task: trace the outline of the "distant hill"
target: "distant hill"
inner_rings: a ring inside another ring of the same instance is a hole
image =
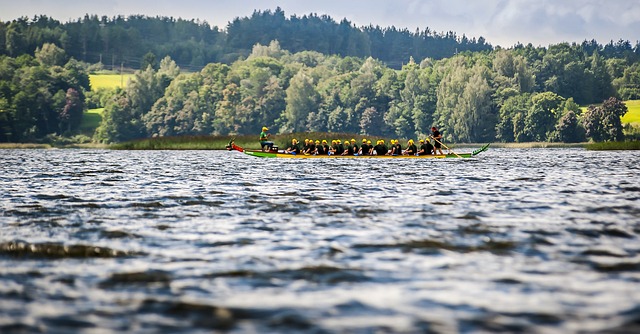
[[[252,47],[258,43],[265,45],[277,39],[281,48],[294,53],[302,51],[316,51],[326,55],[352,56],[361,58],[372,57],[382,61],[390,67],[398,69],[412,57],[417,63],[428,57],[437,60],[450,57],[457,53],[493,50],[493,46],[482,37],[470,38],[452,31],[438,33],[428,28],[412,32],[405,28],[383,27],[372,24],[358,28],[346,18],[338,22],[329,16],[312,13],[301,16],[286,16],[282,9],[275,10],[255,11],[248,17],[236,18],[223,30],[200,21],[179,19],[171,17],[149,17],[140,15],[111,17],[88,15],[81,19],[63,23],[43,15],[29,19],[24,17],[8,22],[0,22],[0,54],[16,57],[22,54],[33,54],[36,48],[45,43],[53,43],[64,49],[69,56],[90,63],[102,63],[106,69],[115,69],[121,66],[138,69],[169,55],[184,70],[197,71],[209,63],[231,63],[250,54]],[[593,40],[582,42],[586,49],[600,48],[605,58],[619,57],[633,47],[629,41],[611,42],[604,47]],[[636,43],[635,49],[639,49],[640,44]]]
[[[184,70],[198,70],[208,63],[216,62],[229,64],[239,58],[248,56],[256,43],[267,45],[274,40],[278,40],[280,47],[293,53],[308,50],[330,55],[351,56],[363,58],[371,56],[397,68],[412,57],[417,61],[427,58],[442,59],[464,51],[489,51],[493,47],[481,37],[477,39],[458,35],[454,32],[438,33],[429,29],[414,32],[393,27],[384,28],[377,26],[357,27],[346,19],[338,22],[328,16],[314,14],[286,17],[284,11],[279,8],[273,11],[255,11],[250,17],[236,18],[223,31],[204,22],[163,17],[121,16],[111,18],[88,15],[81,19],[63,23],[43,15],[29,19],[22,17],[9,22],[0,22],[0,39],[5,40],[0,45],[0,54],[16,57],[22,54],[33,54],[36,48],[45,43],[53,43],[64,49],[67,54],[79,60],[91,63],[102,62],[108,70],[123,66],[136,69],[147,65],[149,60],[154,61],[168,55]]]

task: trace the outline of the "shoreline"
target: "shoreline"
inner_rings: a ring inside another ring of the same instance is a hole
[[[226,147],[231,137],[213,137],[208,139],[202,138],[177,138],[147,139],[130,142],[114,144],[108,144],[88,143],[80,144],[58,145],[35,143],[0,143],[0,150],[7,149],[90,149],[113,150],[226,150]],[[537,142],[513,143],[505,143],[497,142],[491,143],[491,148],[516,149],[527,149],[582,148],[588,150],[640,150],[640,142],[636,141],[629,142],[614,142],[592,143],[585,142],[579,143],[559,143]],[[249,149],[260,148],[254,141],[248,138],[237,138],[236,142]],[[460,143],[458,144],[449,144],[453,149],[460,148],[470,148],[484,145],[486,143]]]

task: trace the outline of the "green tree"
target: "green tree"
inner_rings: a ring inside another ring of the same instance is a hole
[[[286,108],[283,114],[281,132],[302,132],[307,130],[307,120],[310,113],[318,109],[319,105],[319,95],[315,88],[313,80],[306,70],[303,69],[291,79],[290,85],[286,92]]]
[[[139,117],[125,91],[119,90],[112,100],[106,105],[102,115],[102,120],[94,135],[96,141],[105,143],[125,141],[143,137],[144,132],[142,130],[143,125]]]
[[[619,78],[613,80],[613,85],[620,96],[623,100],[640,99],[640,62],[631,65],[625,68],[623,72],[623,76]]]
[[[69,88],[66,93],[64,97],[64,106],[60,109],[58,117],[59,123],[60,135],[65,133],[70,134],[73,129],[78,127],[81,122],[84,109],[83,103],[79,93],[75,88]]]
[[[9,56],[17,57],[21,55],[30,53],[26,49],[26,43],[24,34],[23,29],[23,25],[21,25],[20,21],[14,21],[7,26],[6,37],[6,49]]]
[[[165,58],[161,63],[160,69],[156,71],[149,67],[144,70],[136,71],[125,90],[119,92],[117,96],[105,106],[102,122],[96,132],[96,140],[102,142],[116,142],[140,138],[147,136],[147,130],[155,127],[148,125],[153,122],[146,118],[147,114],[153,111],[153,106],[164,94],[165,90],[174,78],[172,76],[178,74],[179,70],[169,58]]]
[[[159,66],[159,65],[156,59],[156,55],[152,52],[147,52],[143,57],[141,63],[140,68],[143,69],[150,67],[155,70],[157,70]]]
[[[582,120],[586,132],[586,136],[597,142],[604,141],[621,141],[625,138],[622,130],[621,117],[625,115],[628,110],[626,105],[622,101],[613,97],[603,102],[602,107],[589,106],[587,110],[583,115]]]
[[[438,94],[438,102],[437,121],[446,132],[445,139],[454,141],[474,142],[492,140],[495,136],[495,129],[497,122],[497,110],[491,98],[493,91],[489,83],[489,70],[483,59],[479,59],[474,66],[468,69],[464,58],[460,56],[451,62],[449,72],[443,77]]]
[[[523,94],[509,97],[502,105],[499,111],[499,121],[496,127],[496,138],[503,142],[515,142],[529,141],[528,136],[524,131],[524,118],[532,106],[531,98],[531,94]]]
[[[581,142],[585,139],[585,135],[584,130],[581,126],[577,116],[574,111],[569,110],[561,117],[555,127],[555,131],[551,139],[558,142],[574,143]]]
[[[552,92],[544,92],[532,96],[532,105],[525,118],[525,130],[527,133],[527,137],[534,141],[547,141],[555,127],[557,121],[561,115],[561,108],[566,100],[562,97]]]
[[[50,67],[53,66],[63,66],[66,62],[66,54],[64,50],[51,43],[45,43],[42,47],[38,47],[35,52],[35,58],[44,66]]]

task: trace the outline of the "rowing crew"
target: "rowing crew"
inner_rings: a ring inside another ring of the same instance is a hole
[[[391,140],[388,147],[383,139],[377,140],[375,147],[370,140],[364,139],[359,147],[355,139],[347,140],[343,142],[340,140],[332,140],[331,145],[328,144],[327,140],[315,140],[305,139],[304,144],[300,148],[300,143],[294,138],[284,152],[292,154],[319,155],[363,156],[380,155],[388,155],[392,156],[405,155],[411,156],[416,155],[429,155],[434,154],[434,147],[428,138],[419,140],[419,148],[415,143],[413,139],[408,140],[405,150],[398,140]]]

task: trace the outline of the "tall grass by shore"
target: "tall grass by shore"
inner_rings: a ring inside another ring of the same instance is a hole
[[[640,141],[627,141],[625,142],[609,142],[589,143],[584,147],[588,150],[600,151],[609,150],[640,150]]]
[[[141,139],[132,141],[114,144],[110,145],[109,148],[119,150],[220,150],[225,149],[231,139],[229,136],[178,136],[174,137],[161,137]],[[236,141],[239,146],[241,142]]]
[[[143,139],[111,145],[110,148],[114,149],[135,150],[214,150],[225,149],[229,142],[232,138],[236,144],[246,149],[261,149],[256,135],[243,135],[241,136],[192,136],[162,137]],[[326,139],[330,143],[334,138],[343,141],[355,139],[359,146],[362,142],[363,138],[371,140],[373,144],[379,139],[383,139],[386,143],[390,142],[391,138],[372,137],[345,133],[336,133],[306,132],[304,133],[298,133],[280,134],[269,138],[281,149],[288,147],[292,139],[297,139],[301,144],[305,139],[318,140]],[[561,148],[576,147],[580,148],[584,147],[587,143],[561,143],[532,142],[528,143],[493,143],[491,147],[508,148]],[[445,142],[445,145],[454,150],[464,148],[477,148],[485,143],[462,143],[454,144]],[[398,139],[405,146],[407,139]]]
[[[0,149],[37,149],[60,148],[82,148],[128,150],[224,150],[231,140],[245,149],[261,149],[256,135],[226,136],[181,136],[148,138],[108,145],[93,143],[78,144],[72,143],[48,143],[38,144],[0,143]],[[492,143],[491,148],[523,149],[530,148],[585,148],[589,150],[640,150],[640,141],[628,141],[626,142],[582,143],[558,143],[538,142],[516,143]],[[302,143],[304,139],[321,140],[325,139],[329,142],[334,139],[339,139],[343,141],[355,139],[359,146],[364,138],[371,140],[373,144],[379,139],[383,139],[389,144],[390,138],[369,137],[358,135],[341,133],[337,134],[311,132],[309,133],[300,133],[280,134],[271,138],[275,145],[282,149],[287,147],[294,137]],[[485,143],[445,143],[452,151],[478,147]],[[399,139],[404,146],[406,139]]]

